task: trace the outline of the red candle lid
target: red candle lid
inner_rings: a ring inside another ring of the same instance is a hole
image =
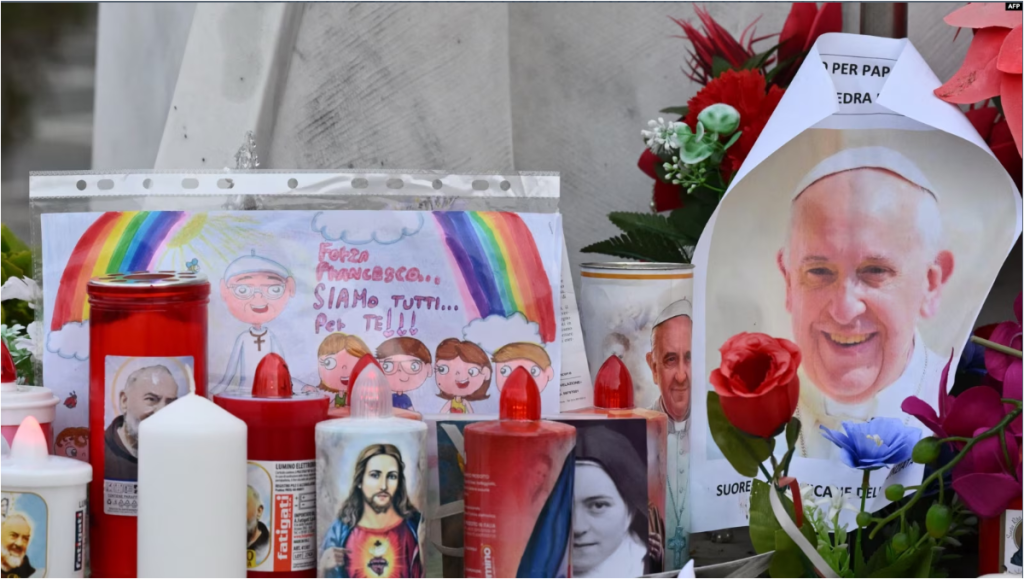
[[[539,390],[533,378],[525,368],[520,367],[515,369],[507,379],[500,395],[500,418],[504,420],[539,420],[541,416],[541,399]]]
[[[605,409],[634,409],[634,392],[632,380],[628,370],[619,357],[612,355],[602,364],[597,374],[594,389],[594,407]]]
[[[363,370],[368,366],[373,365],[380,369],[383,375],[383,369],[374,357],[370,354],[365,354],[358,360],[350,374],[348,385],[347,400],[347,405],[351,406],[352,393],[356,381]]]
[[[16,369],[11,355],[5,342],[3,343],[2,364],[2,383],[11,383],[16,382],[17,378]]]
[[[293,393],[292,384],[289,369],[284,359],[276,353],[269,353],[263,357],[257,366],[254,379],[252,394],[253,398],[291,398]]]

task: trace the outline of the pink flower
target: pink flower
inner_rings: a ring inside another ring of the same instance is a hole
[[[1005,409],[998,392],[992,388],[982,385],[970,388],[956,397],[947,394],[948,374],[953,355],[941,374],[938,404],[938,412],[926,402],[915,396],[906,398],[901,407],[903,411],[917,418],[939,438],[960,437],[971,438],[978,429],[986,430],[998,424],[1005,415]],[[956,444],[958,448],[963,444]]]
[[[1007,508],[1010,502],[1021,495],[1021,483],[1019,479],[1021,470],[1020,448],[1016,438],[1009,432],[1005,432],[1005,442],[1011,464],[1007,463],[1003,448],[997,436],[990,437],[977,443],[953,470],[953,488],[970,510],[985,518],[995,517]],[[975,436],[982,434],[988,428],[983,428],[971,434]]]
[[[989,373],[994,379],[1003,383],[1003,397],[1020,400],[1022,396],[1022,360],[1018,358],[990,349],[985,350],[985,363]],[[1019,293],[1014,303],[1014,310],[1016,321],[1009,321],[998,324],[993,331],[989,339],[994,342],[1018,350],[1022,350],[1022,294]]]

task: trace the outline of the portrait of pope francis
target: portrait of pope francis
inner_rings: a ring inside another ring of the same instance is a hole
[[[796,415],[803,425],[797,453],[808,458],[832,459],[836,449],[820,435],[820,426],[839,428],[842,421],[865,422],[878,415],[915,420],[899,410],[904,399],[913,395],[929,401],[937,400],[940,376],[948,358],[930,350],[918,330],[919,322],[938,315],[946,283],[954,273],[954,255],[944,239],[940,209],[941,195],[916,166],[899,152],[883,147],[862,147],[843,150],[817,164],[800,182],[791,197],[785,242],[776,254],[777,268],[785,283],[785,306],[790,318],[793,338],[802,351],[800,399]]]

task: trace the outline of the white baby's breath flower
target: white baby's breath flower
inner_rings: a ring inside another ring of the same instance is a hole
[[[35,361],[42,361],[45,339],[42,323],[33,320],[26,329],[26,335],[19,337],[14,340],[14,345],[20,349],[27,350]]]
[[[13,299],[23,300],[28,302],[29,307],[34,308],[35,301],[41,296],[41,292],[37,283],[32,278],[11,276],[3,284],[0,288],[0,301],[5,301]]]
[[[648,124],[649,130],[641,130],[646,145],[653,152],[658,153],[662,151],[674,148],[678,148],[678,142],[674,137],[676,131],[684,123],[676,122],[666,122],[663,118],[659,117],[658,119],[649,121]]]

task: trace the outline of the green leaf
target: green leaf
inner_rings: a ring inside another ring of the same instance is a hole
[[[799,53],[783,60],[777,63],[772,69],[765,74],[766,83],[770,85],[776,76],[783,71],[787,69],[800,58],[806,55],[806,53]]]
[[[774,445],[774,440],[767,440],[744,434],[729,422],[722,409],[718,394],[714,392],[708,392],[707,399],[707,407],[709,424],[712,436],[717,445],[734,469],[742,475],[749,477],[756,477],[760,464],[770,456]],[[771,550],[773,546],[769,545],[767,550]]]
[[[787,448],[794,448],[795,445],[799,437],[801,428],[801,423],[799,419],[795,417],[793,417],[786,426],[785,432],[786,434]]]
[[[585,253],[596,253],[635,260],[677,263],[690,263],[692,249],[685,248],[671,239],[661,236],[628,232],[621,235],[585,247],[580,250]]]
[[[779,49],[780,45],[776,45],[766,51],[759,54],[756,54],[747,60],[742,67],[744,70],[757,69],[762,68],[773,53]]]
[[[891,564],[871,573],[866,575],[868,578],[878,578],[907,577],[911,570],[916,568],[921,558],[925,555],[924,551],[931,552],[931,547],[927,545],[924,549],[910,548]],[[879,551],[885,551],[888,549],[883,548]]]
[[[674,228],[694,244],[698,241],[703,231],[715,209],[716,204],[700,201],[698,196],[690,195],[683,207],[673,210],[668,217]]]
[[[920,578],[926,578],[930,576],[931,567],[934,554],[934,550],[926,544],[923,553],[915,562],[911,570],[912,576]]]
[[[30,248],[22,241],[4,224],[0,224],[0,248],[4,254],[23,251],[28,251]]]
[[[626,233],[633,233],[659,235],[687,244],[693,244],[691,239],[675,228],[668,218],[663,215],[651,213],[612,212],[608,216],[610,221]]]
[[[681,117],[686,117],[689,111],[688,106],[678,106],[674,107],[670,107],[660,110],[659,112],[667,114],[677,114]]]
[[[3,273],[3,281],[12,276],[21,277],[27,275],[22,269],[9,259],[7,255],[2,255],[0,258],[0,265],[2,265]]]
[[[772,558],[769,568],[770,577],[776,578],[799,577],[804,576],[804,568],[803,557],[800,549],[784,530],[780,529],[775,532],[775,553]]]
[[[766,482],[755,479],[752,483],[752,488],[750,498],[750,522],[749,529],[751,542],[756,552],[760,554],[773,550],[775,546],[775,532],[782,529],[776,520],[771,508],[769,495],[770,487]]]
[[[727,150],[736,143],[742,134],[742,131],[736,131],[724,145],[723,150]]]
[[[715,78],[719,77],[723,73],[732,69],[731,64],[724,58],[718,55],[714,55],[712,59],[712,77]]]
[[[8,254],[8,259],[22,271],[24,276],[28,277],[32,277],[32,255],[30,250],[22,250]]]

